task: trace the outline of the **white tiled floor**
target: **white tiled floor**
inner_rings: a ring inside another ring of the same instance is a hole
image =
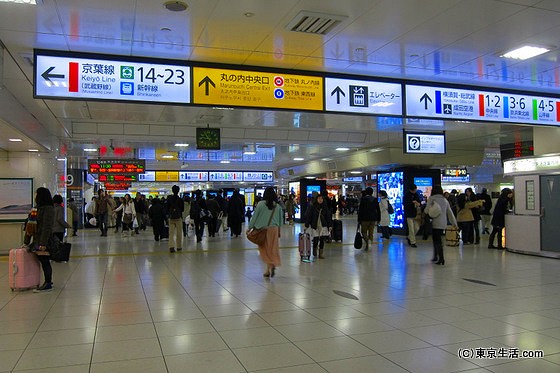
[[[300,263],[297,251],[298,226],[282,226],[281,253],[283,263],[274,279],[262,278],[264,268],[253,245],[243,238],[230,238],[226,232],[215,238],[205,237],[199,245],[190,237],[182,253],[169,254],[165,242],[156,243],[148,231],[129,239],[112,234],[103,239],[96,230],[79,231],[79,237],[73,238],[72,260],[68,263],[53,263],[55,288],[52,293],[11,292],[7,286],[8,266],[6,257],[0,257],[0,280],[6,285],[0,295],[0,372],[265,372],[527,372],[560,372],[560,261],[486,249],[486,235],[480,245],[446,248],[446,266],[431,264],[432,241],[418,241],[419,249],[408,248],[403,237],[394,237],[389,241],[377,241],[369,253],[352,248],[355,217],[344,218],[346,243],[327,244],[326,259],[312,263]],[[459,359],[458,349],[478,347],[545,351],[543,359]],[[496,286],[468,282],[464,279],[485,281]],[[359,300],[342,297],[339,292],[351,294]]]

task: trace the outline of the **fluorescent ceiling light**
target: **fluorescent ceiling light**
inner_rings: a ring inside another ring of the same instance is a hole
[[[97,150],[98,149],[92,148],[84,148],[84,152],[96,152]]]
[[[15,3],[19,4],[23,4],[36,5],[36,0],[0,0],[0,2]]]
[[[500,56],[507,58],[524,60],[546,53],[550,51],[550,49],[541,47],[526,45],[508,52]]]
[[[300,157],[296,157],[292,159],[295,161],[302,161],[305,159]]]
[[[57,161],[66,161],[66,158],[57,158]]]
[[[246,155],[255,155],[256,153],[256,151],[244,151],[243,154]]]
[[[10,138],[9,141],[12,142],[22,142],[22,139],[16,138]]]
[[[219,162],[222,164],[228,164],[231,162],[227,160],[223,160]]]
[[[39,150],[37,149],[28,149],[29,152],[39,152]]]
[[[334,150],[339,151],[346,151],[350,150],[349,148],[345,147],[339,147]]]
[[[187,143],[177,143],[173,146],[178,147],[187,147],[190,145]]]
[[[350,171],[350,174],[362,174],[362,171]]]
[[[175,157],[172,155],[162,155],[161,158],[166,159],[172,159]]]

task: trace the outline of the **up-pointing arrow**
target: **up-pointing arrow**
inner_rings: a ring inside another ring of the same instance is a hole
[[[420,98],[420,102],[424,101],[425,109],[426,110],[428,110],[428,100],[431,104],[433,102],[429,95],[427,93],[423,93],[425,94]]]
[[[214,82],[207,76],[201,80],[198,85],[199,87],[205,84],[205,95],[208,96],[209,94],[209,87],[211,84],[214,88],[216,87]]]
[[[335,95],[336,93],[337,97],[337,104],[340,104],[340,96],[343,95],[341,96],[345,97],[345,94],[343,90],[338,86],[331,92],[331,96]]]

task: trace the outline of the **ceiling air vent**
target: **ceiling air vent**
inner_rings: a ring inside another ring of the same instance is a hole
[[[299,32],[322,35],[326,35],[328,33],[346,19],[348,17],[306,11],[302,11],[291,21],[290,21],[286,27],[287,30],[292,31]]]
[[[328,162],[327,164],[328,170],[335,171],[337,168],[336,162],[332,161],[334,162]]]

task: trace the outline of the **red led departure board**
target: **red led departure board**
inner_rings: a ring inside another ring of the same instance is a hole
[[[107,175],[101,174],[103,175],[99,175],[99,182],[133,182],[138,181],[138,175],[132,174],[127,175],[121,174],[115,174]]]
[[[122,182],[105,182],[104,185],[106,190],[129,190],[127,189],[131,187],[131,184],[130,183]]]
[[[113,174],[140,174],[145,172],[145,160],[140,160],[130,159],[126,160],[114,159],[101,160],[88,160],[88,172],[91,174],[106,174],[104,175]]]

